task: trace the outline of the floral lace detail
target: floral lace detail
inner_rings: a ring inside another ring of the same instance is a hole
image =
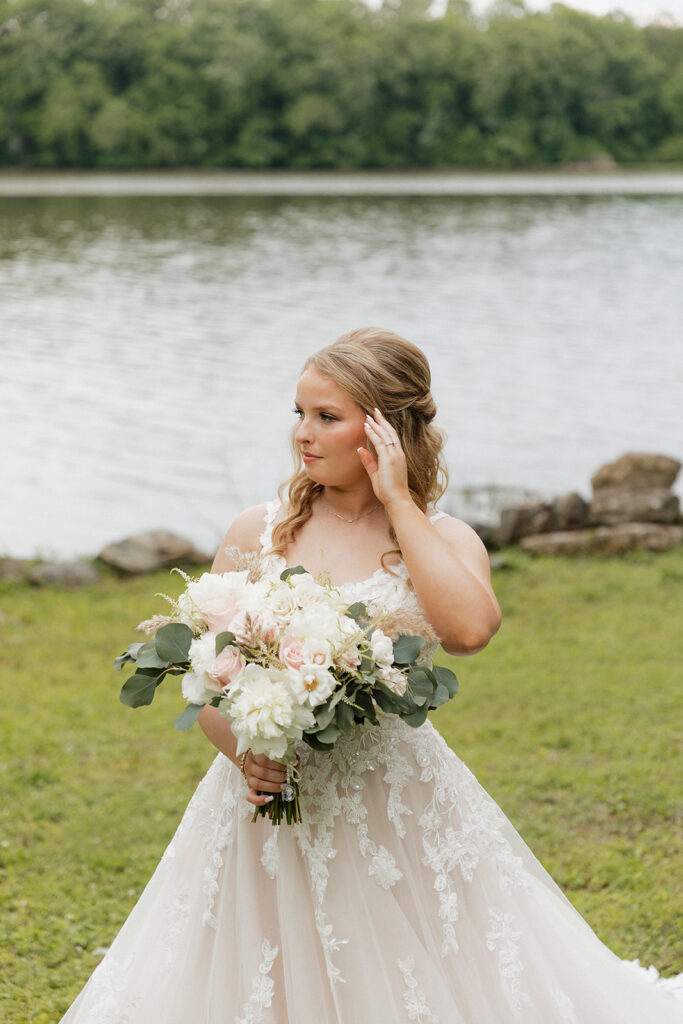
[[[140,1001],[140,997],[130,997],[129,984],[129,974],[135,958],[132,952],[123,964],[108,954],[95,970],[91,979],[93,1001],[89,1013],[90,1019],[98,1024],[128,1024],[131,1018],[131,1014]],[[129,998],[125,999],[127,993]]]
[[[165,958],[164,973],[168,974],[172,971],[174,960],[180,946],[185,928],[189,919],[190,911],[190,892],[188,887],[184,886],[177,893],[171,904],[167,909],[167,926],[164,941],[164,952]]]
[[[387,890],[403,877],[403,873],[396,867],[396,863],[394,858],[382,844],[372,858],[370,866],[368,870],[369,875],[375,878],[377,882],[383,889]]]
[[[503,913],[495,909],[491,909],[489,915],[489,929],[486,936],[486,945],[489,950],[498,954],[497,958],[500,974],[510,993],[512,1004],[515,1010],[521,1010],[523,1006],[531,1006],[532,1002],[528,995],[522,991],[520,976],[524,969],[521,961],[520,950],[520,933],[512,929],[513,914],[509,913]]]
[[[206,901],[201,922],[216,929],[217,923],[213,910],[216,893],[219,889],[218,877],[224,862],[224,851],[232,844],[236,818],[245,818],[250,814],[249,806],[244,799],[246,792],[246,784],[240,779],[236,786],[225,786],[223,801],[218,808],[211,806],[202,808],[203,812],[199,822],[202,835],[206,861],[202,886]],[[224,755],[219,755],[214,764],[215,770],[227,772],[231,770],[230,763]],[[204,781],[213,773],[211,769]]]
[[[279,828],[274,828],[268,839],[264,842],[261,860],[262,864],[270,878],[273,879],[277,876],[279,863],[279,853],[278,844]]]
[[[559,1019],[567,1024],[580,1024],[576,1016],[573,1004],[570,998],[563,990],[558,987],[554,987],[551,991],[552,997],[558,1010],[559,1015]]]
[[[433,1014],[427,1005],[424,992],[417,987],[417,982],[413,974],[415,963],[413,956],[408,956],[404,960],[398,959],[398,966],[407,987],[404,993],[404,1003],[407,1015],[408,1021],[416,1021],[420,1024],[439,1024],[439,1017]]]
[[[271,969],[279,951],[279,946],[271,947],[267,939],[264,939],[261,949],[263,959],[253,980],[251,994],[242,1011],[243,1017],[234,1017],[234,1024],[260,1024],[264,1019],[264,1010],[271,1007],[274,988],[274,982],[269,976]]]

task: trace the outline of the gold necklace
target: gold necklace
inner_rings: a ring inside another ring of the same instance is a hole
[[[381,506],[381,502],[379,502],[374,506],[360,515],[352,519],[348,519],[332,509],[322,498],[321,501],[324,509],[346,522],[351,523],[355,522],[364,517],[369,515],[375,511]]]

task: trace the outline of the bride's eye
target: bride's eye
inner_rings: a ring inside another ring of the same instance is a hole
[[[335,420],[335,417],[325,413],[320,413],[320,417],[325,421],[327,421],[331,422]]]
[[[292,410],[293,413],[298,416],[302,416],[303,414],[302,410],[298,407],[294,407]]]

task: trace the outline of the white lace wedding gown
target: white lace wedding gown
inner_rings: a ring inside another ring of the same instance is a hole
[[[219,753],[194,795],[172,841],[117,938],[64,1018],[66,1024],[533,1024],[672,1024],[683,1021],[680,985],[621,960],[603,944],[551,879],[493,801],[428,720],[418,729],[380,713],[381,724],[341,739],[332,752],[317,752],[300,743],[302,825],[274,827],[267,818],[252,823],[253,806],[245,800],[246,784],[237,767]],[[381,570],[368,579],[341,587],[348,600],[371,599],[417,608],[416,598],[406,586],[407,569],[398,565],[399,579]],[[267,551],[278,502],[269,503],[262,543]],[[271,555],[273,572],[280,573],[285,561]]]

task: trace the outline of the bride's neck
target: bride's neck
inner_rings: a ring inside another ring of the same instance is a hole
[[[327,508],[349,520],[354,520],[370,512],[381,504],[378,500],[371,487],[367,488],[362,487],[345,489],[325,486],[320,495],[320,499]]]

